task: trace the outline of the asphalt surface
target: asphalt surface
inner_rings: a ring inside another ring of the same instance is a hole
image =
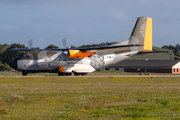
[[[30,76],[26,75],[28,76],[0,76],[1,77],[180,77],[180,75],[96,75],[90,76],[92,75],[82,76],[40,76],[42,75],[34,76]]]

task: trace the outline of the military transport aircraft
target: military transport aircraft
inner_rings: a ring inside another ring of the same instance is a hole
[[[139,53],[146,53],[153,52],[152,49],[152,18],[140,17],[137,20],[133,30],[129,39],[129,40],[115,44],[110,46],[102,47],[81,48],[49,49],[18,49],[16,48],[11,50],[25,51],[24,52],[20,54],[17,58],[10,62],[10,67],[16,70],[21,71],[22,71],[22,75],[27,75],[28,73],[43,72],[47,72],[58,73],[59,76],[68,76],[74,73],[74,75],[85,75],[96,70],[99,70],[108,66],[112,64],[115,64],[119,62],[129,58]],[[65,39],[62,40],[65,41]]]

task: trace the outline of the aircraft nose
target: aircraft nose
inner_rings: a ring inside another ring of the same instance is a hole
[[[17,60],[14,60],[10,62],[9,66],[14,69],[17,69]]]

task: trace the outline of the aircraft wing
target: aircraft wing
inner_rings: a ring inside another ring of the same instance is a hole
[[[123,45],[111,46],[99,47],[83,48],[78,48],[62,49],[13,49],[11,50],[24,51],[68,51],[69,58],[76,58],[74,59],[79,58],[77,59],[87,57],[97,53],[105,53],[118,52],[129,51],[130,47],[133,47],[144,46],[140,44],[131,44],[129,45]]]
[[[17,48],[13,48],[10,50],[23,51],[61,51],[66,49],[31,49]]]
[[[30,49],[16,48],[11,49],[11,50],[24,51],[58,51],[73,50],[78,50],[84,52],[96,52],[104,50],[108,50],[112,51],[110,49],[120,48],[133,47],[140,46],[144,46],[140,44],[131,44],[129,45],[123,45],[111,46],[97,47],[83,48],[71,48],[67,49],[69,48],[65,49]]]

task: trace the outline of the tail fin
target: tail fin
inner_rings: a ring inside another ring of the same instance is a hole
[[[143,44],[144,46],[139,47],[139,50],[151,50],[152,52],[152,18],[139,17],[137,20],[131,35],[129,39],[129,44]]]

